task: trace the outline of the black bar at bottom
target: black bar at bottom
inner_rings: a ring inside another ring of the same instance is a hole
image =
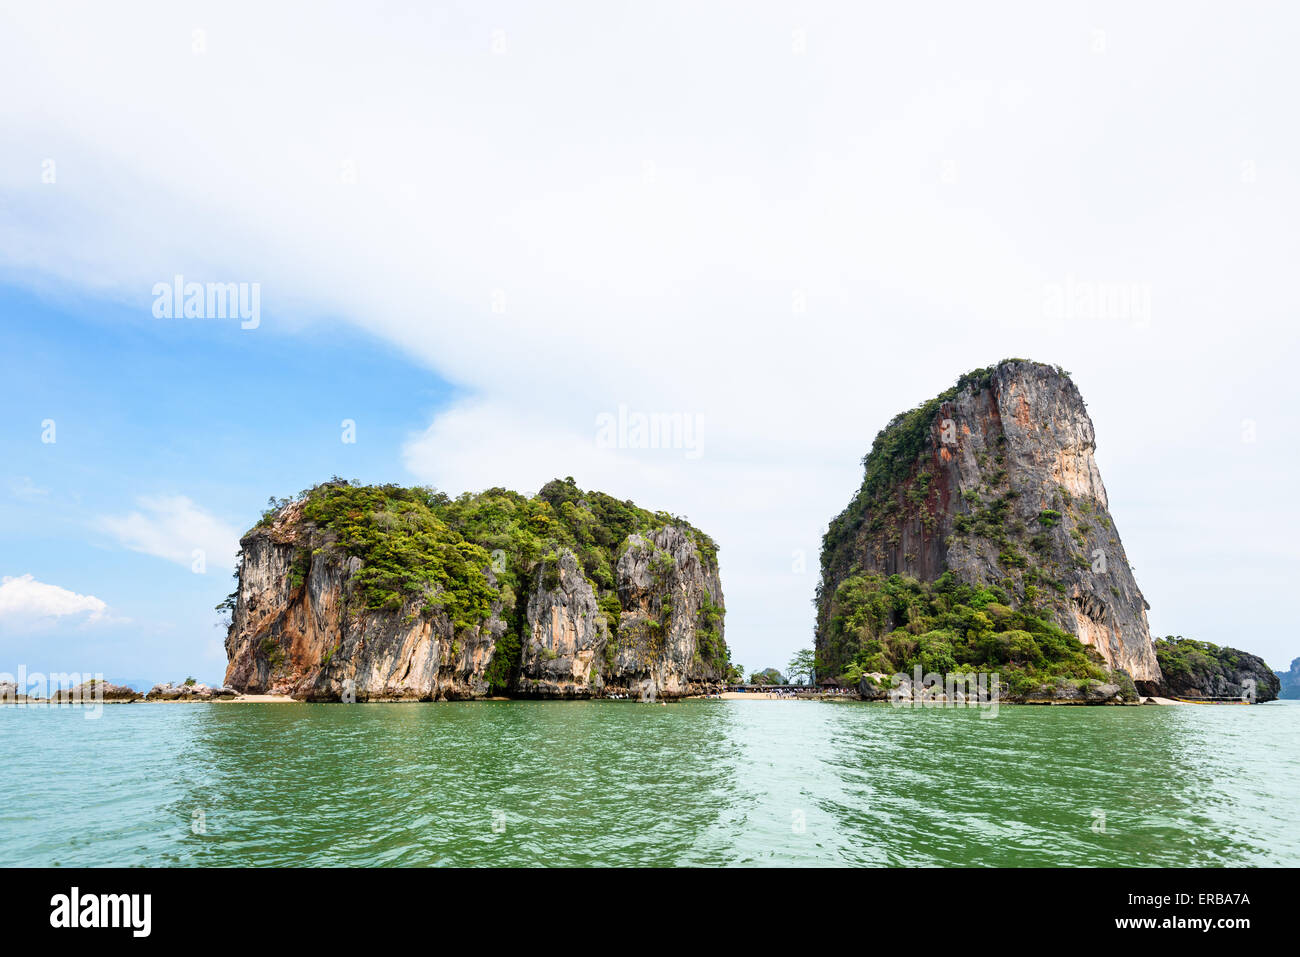
[[[560,944],[616,946],[631,934],[667,947],[678,941],[800,946],[811,934],[831,944],[909,946],[914,942],[991,944],[1030,943],[1038,933],[1089,939],[1100,932],[1119,940],[1185,942],[1192,934],[1225,948],[1252,943],[1259,931],[1279,933],[1294,922],[1294,905],[1282,888],[1295,885],[1292,870],[936,870],[621,870],[101,869],[8,870],[0,917],[6,944],[109,940],[223,947],[252,943],[370,947],[412,933],[447,946],[458,940],[472,947],[551,939]]]

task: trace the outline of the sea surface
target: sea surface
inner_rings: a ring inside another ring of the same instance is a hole
[[[699,700],[665,706],[616,701],[393,704],[109,704],[91,721],[82,707],[0,707],[0,755],[8,772],[0,808],[0,861],[7,865],[460,865],[791,865],[982,866],[1300,865],[1300,701],[1248,706],[1124,707],[1001,707],[993,719],[973,710],[904,710],[886,704]]]

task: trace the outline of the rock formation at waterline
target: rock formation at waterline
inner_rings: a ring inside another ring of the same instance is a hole
[[[451,499],[432,490],[358,486],[337,479],[273,505],[241,542],[237,589],[223,605],[231,612],[226,683],[244,693],[283,693],[306,700],[415,700],[466,699],[490,696],[581,697],[649,692],[670,697],[716,689],[730,668],[723,633],[723,599],[714,542],[682,519],[665,513],[654,513],[596,492],[583,492],[570,479],[553,481],[531,498],[501,489]]]
[[[1262,703],[1274,700],[1281,696],[1282,680],[1260,657],[1238,649],[1182,637],[1168,636],[1154,643],[1162,674],[1160,693],[1164,696],[1191,700],[1204,699],[1235,699]]]
[[[833,610],[837,589],[853,575],[901,576],[929,583],[947,579],[999,588],[1008,604],[1054,623],[1095,651],[1099,665],[1128,674],[1142,689],[1155,692],[1161,677],[1149,631],[1146,602],[1136,583],[1109,508],[1107,494],[1094,458],[1095,434],[1082,397],[1068,375],[1059,368],[1023,360],[1010,360],[963,376],[955,387],[893,420],[877,437],[866,459],[863,484],[846,509],[832,521],[824,541],[816,642],[820,667],[837,674],[858,652],[855,639]],[[1025,634],[1018,624],[1011,634]]]

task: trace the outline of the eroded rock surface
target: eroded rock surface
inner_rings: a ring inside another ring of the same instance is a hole
[[[880,436],[865,462],[867,474],[858,496],[832,524],[823,553],[818,626],[819,641],[827,628],[830,598],[838,584],[855,570],[904,575],[931,582],[948,570],[964,582],[1002,586],[1017,603],[1029,603],[1098,652],[1110,668],[1123,670],[1144,688],[1153,690],[1161,676],[1150,636],[1146,602],[1132,575],[1094,456],[1095,432],[1081,395],[1067,374],[1052,366],[1021,360],[1008,360],[964,378],[958,387],[924,406],[896,418]]]
[[[439,608],[436,588],[406,597],[399,608],[368,608],[360,595],[365,562],[334,547],[334,536],[304,518],[301,501],[286,505],[244,537],[232,618],[225,645],[229,661],[225,683],[243,693],[277,693],[304,700],[433,700],[479,698],[492,694],[488,666],[515,641],[518,659],[497,669],[509,677],[506,693],[526,697],[585,697],[619,693],[670,697],[715,690],[724,676],[723,599],[716,558],[706,559],[687,528],[669,524],[654,531],[629,535],[618,548],[613,587],[601,598],[577,556],[565,546],[532,563],[520,578],[522,595],[498,586],[491,568],[483,570],[495,593],[488,616],[470,627],[458,626]]]
[[[622,608],[610,681],[622,689],[653,688],[656,693],[670,697],[707,692],[723,679],[719,659],[701,647],[710,640],[708,620],[714,618],[712,641],[722,645],[723,598],[717,566],[708,566],[684,530],[670,525],[648,536],[638,534],[630,536],[617,563],[617,589]]]
[[[422,614],[422,598],[412,598],[395,611],[371,611],[355,600],[353,583],[363,564],[357,559],[327,548],[319,530],[302,521],[300,506],[290,505],[269,525],[256,528],[243,538],[237,602],[225,644],[229,661],[224,683],[244,693],[285,694],[303,700],[425,700],[475,698],[488,693],[482,675],[491,657],[494,639],[506,626],[495,614],[476,628],[456,632],[445,613]]]
[[[577,697],[599,692],[603,688],[602,668],[610,635],[606,619],[599,609],[595,592],[569,550],[560,553],[555,569],[539,566],[534,577],[534,589],[526,604],[527,640],[524,644],[516,689],[520,694],[550,697]]]

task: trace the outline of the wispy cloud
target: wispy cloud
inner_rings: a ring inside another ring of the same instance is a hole
[[[0,623],[7,624],[65,618],[72,616],[87,616],[88,621],[96,621],[105,617],[108,606],[104,601],[92,595],[83,595],[58,586],[37,581],[30,573],[21,576],[0,578]]]
[[[10,492],[13,497],[28,502],[38,502],[47,500],[50,494],[50,489],[35,485],[29,476],[22,476],[11,483]]]
[[[238,547],[239,532],[236,528],[220,520],[184,496],[143,496],[136,499],[140,509],[123,516],[103,516],[94,523],[98,529],[114,536],[122,546],[131,550],[159,557],[197,571],[204,571],[209,567],[226,570],[232,567]]]

